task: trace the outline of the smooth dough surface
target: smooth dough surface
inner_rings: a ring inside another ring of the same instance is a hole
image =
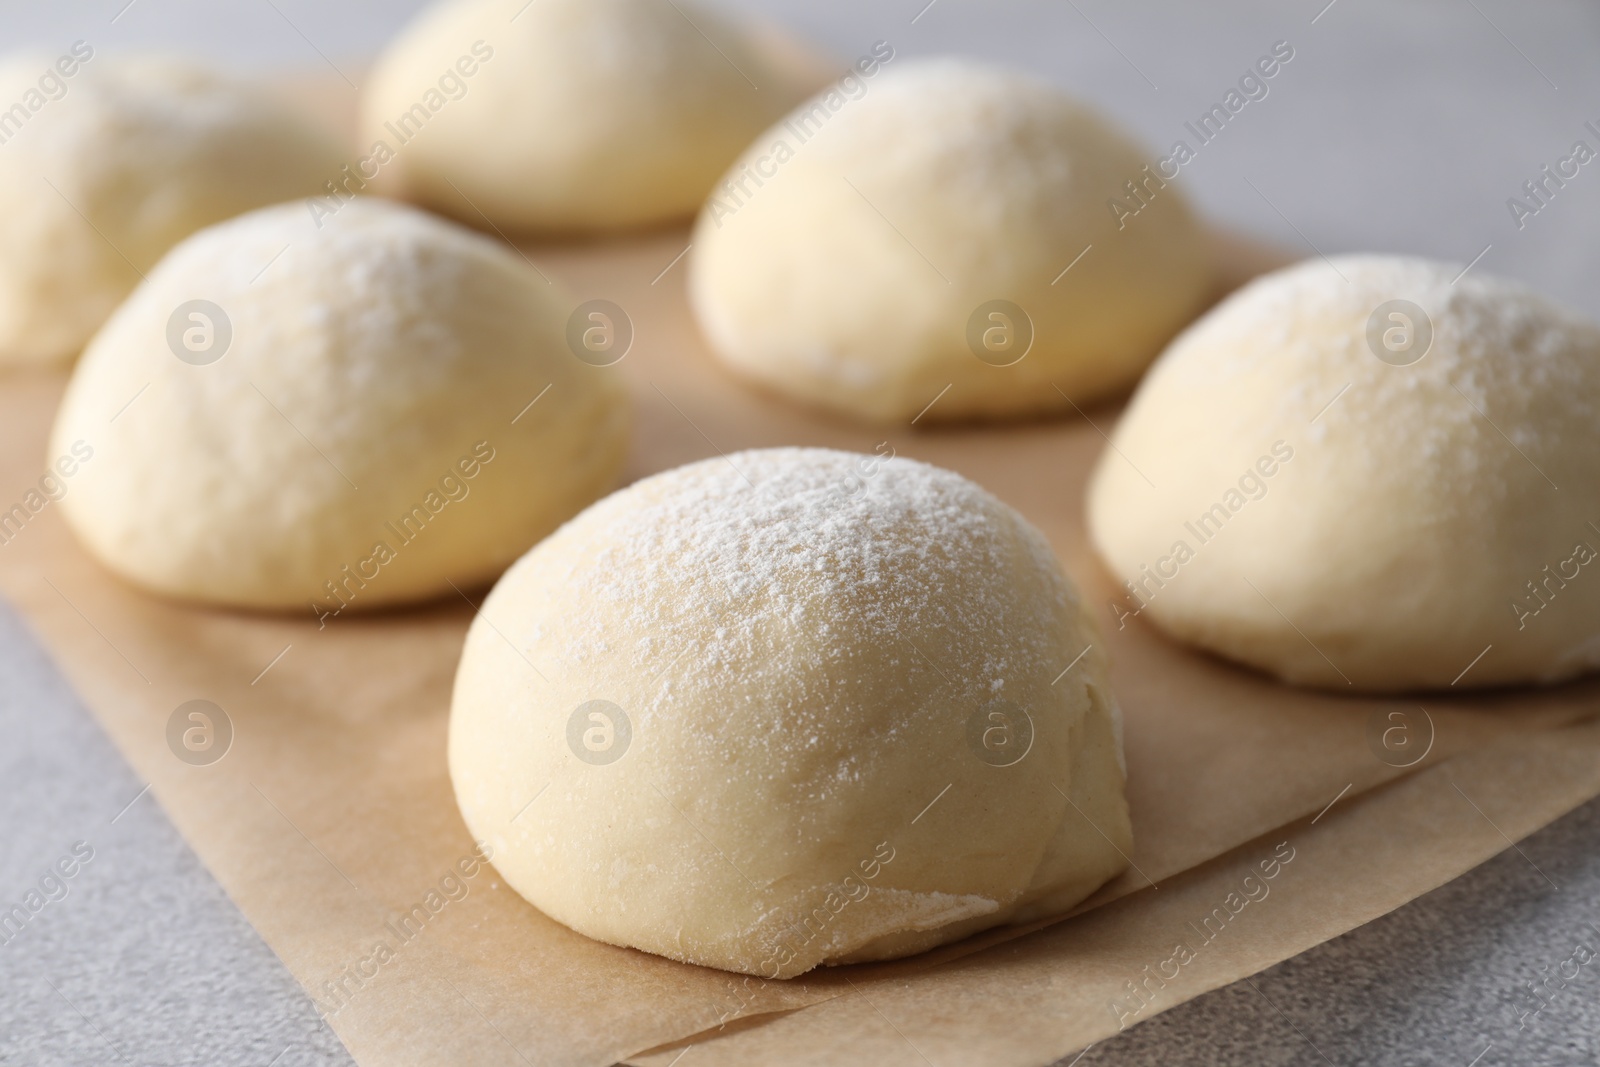
[[[838,90],[815,97],[756,139],[701,211],[691,255],[691,296],[700,324],[715,353],[735,371],[791,397],[866,421],[909,421],[947,387],[919,422],[1062,411],[1131,385],[1159,348],[1193,316],[1209,292],[1210,251],[1179,187],[1167,182],[1121,230],[1107,202],[1130,181],[1145,182],[1146,157],[1120,132],[1054,88],[1013,73],[961,60],[895,60],[864,80],[860,93]],[[978,314],[980,306],[998,299],[1021,308],[1032,325],[1031,348],[1023,343],[1022,325]],[[969,343],[969,322],[982,321],[978,334],[986,359]]]
[[[473,225],[532,231],[612,230],[660,223],[692,215],[722,170],[755,135],[809,90],[777,52],[724,17],[684,0],[464,0],[447,0],[425,13],[386,50],[372,76],[364,108],[364,140],[370,160],[393,153],[393,161],[366,168],[409,197]]]
[[[497,585],[469,633],[453,696],[449,758],[462,815],[511,886],[548,915],[593,938],[678,959],[768,977],[792,977],[821,964],[903,956],[990,926],[1064,911],[1124,868],[1131,845],[1118,712],[1082,601],[1041,535],[1010,508],[959,475],[908,460],[811,449],[770,449],[703,461],[649,478],[594,505],[520,560]]]
[[[1100,460],[1088,493],[1091,536],[1114,576],[1135,584],[1111,609],[1119,618],[1136,611],[1183,640],[1297,683],[1347,690],[1443,689],[1560,680],[1600,665],[1600,358],[1600,327],[1516,285],[1450,264],[1380,255],[1310,261],[1255,280],[1175,340],[1145,380]],[[1409,301],[1423,313],[1399,311],[1390,301]]]
[[[70,383],[53,433],[52,458],[83,440],[94,454],[69,480],[61,506],[83,544],[107,566],[136,583],[168,595],[253,608],[340,611],[445,594],[494,578],[534,542],[608,489],[624,457],[628,412],[616,370],[581,363],[565,346],[565,327],[572,303],[513,253],[485,237],[407,207],[364,198],[317,226],[301,201],[258,211],[193,235],[164,259],[89,346]],[[197,299],[221,310],[190,311]]]
[[[76,56],[20,55],[0,61],[0,108],[22,102],[0,117],[0,205],[0,365],[56,365],[73,359],[112,311],[174,244],[203,227],[261,206],[318,193],[323,183],[337,177],[344,157],[336,141],[266,93],[187,63],[161,58],[111,59],[89,52],[89,60],[71,63],[72,77],[62,77],[56,63]],[[38,88],[48,73],[51,97]]]

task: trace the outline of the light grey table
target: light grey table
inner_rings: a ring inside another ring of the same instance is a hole
[[[1177,179],[1212,219],[1305,252],[1404,251],[1458,261],[1523,280],[1592,315],[1600,316],[1600,164],[1585,168],[1519,229],[1505,202],[1580,137],[1599,144],[1583,123],[1600,118],[1600,7],[1550,0],[1535,7],[1506,0],[1180,2],[912,0],[755,0],[739,5],[783,20],[846,58],[886,39],[904,57],[954,51],[1031,69],[1092,101],[1162,151],[1276,41],[1289,41],[1295,57]],[[0,613],[0,901],[18,900],[81,840],[95,850],[58,899],[0,950],[0,1064],[134,1064],[299,1067],[350,1062],[292,979],[212,881],[8,609]],[[1380,920],[1238,984],[1197,999],[1086,1052],[1082,1066],[1131,1063],[1593,1064],[1600,1055],[1600,962],[1585,967],[1521,1030],[1522,985],[1563,966],[1579,941],[1600,952],[1600,803],[1588,805],[1466,876]],[[49,4],[0,2],[0,42],[56,49],[82,38],[107,51],[153,47],[194,52],[222,66],[253,69],[359,67],[419,5],[413,0],[103,0]]]

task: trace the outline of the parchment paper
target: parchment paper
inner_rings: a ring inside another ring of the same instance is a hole
[[[0,587],[32,622],[95,713],[226,890],[312,995],[332,1010],[327,983],[345,980],[348,1000],[328,1021],[362,1064],[604,1064],[709,1031],[724,1021],[834,1001],[706,1046],[786,1062],[884,1039],[854,1004],[866,1001],[944,1044],[1001,1063],[1043,1062],[1107,1032],[1107,990],[1164,955],[1166,932],[1178,915],[1196,915],[1279,828],[1337,804],[1307,842],[1237,938],[1209,950],[1137,1018],[1264,966],[1384,912],[1505,846],[1460,812],[1409,832],[1389,818],[1355,819],[1421,787],[1421,776],[1358,802],[1368,791],[1464,752],[1477,771],[1469,790],[1507,833],[1526,833],[1597,792],[1600,783],[1570,768],[1595,765],[1593,732],[1559,730],[1600,708],[1600,683],[1434,700],[1363,700],[1292,690],[1173,645],[1140,621],[1105,634],[1126,721],[1136,866],[1090,902],[1124,901],[1039,932],[997,931],[905,962],[820,972],[789,983],[761,983],[592,942],[548,920],[471,862],[474,847],[456,813],[443,758],[449,687],[471,606],[463,601],[329,621],[236,614],[162,602],[123,585],[87,560],[49,504],[0,550]],[[633,350],[620,365],[639,407],[629,478],[742,447],[811,443],[871,451],[877,442],[969,475],[1018,508],[1047,533],[1069,570],[1101,604],[1112,590],[1087,551],[1081,520],[1082,485],[1115,411],[1001,429],[870,430],[817,416],[734,383],[702,351],[682,296],[684,232],[668,231],[623,242],[529,248],[527,254],[581,298],[606,297],[625,307],[637,328]],[[18,376],[0,380],[0,502],[18,501],[45,469],[44,442],[62,379]],[[236,734],[225,758],[205,767],[180,761],[166,739],[174,709],[197,698],[222,706]],[[1394,711],[1416,738],[1432,722],[1428,755],[1408,769],[1370,738]],[[1347,873],[1404,847],[1404,869],[1353,881]],[[1233,281],[1264,263],[1258,252],[1227,246]],[[398,919],[419,903],[424,917],[413,932]],[[391,958],[372,963],[379,942]]]

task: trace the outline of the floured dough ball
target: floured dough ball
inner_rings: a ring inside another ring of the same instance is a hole
[[[61,506],[84,545],[113,571],[159,593],[229,605],[330,614],[444,594],[492,579],[533,543],[609,488],[625,454],[626,395],[613,370],[587,365],[565,347],[570,302],[521,259],[490,240],[410,208],[363,198],[317,226],[301,202],[264,209],[195,234],[165,258],[88,347],[68,388],[54,430],[52,455],[68,455],[80,441],[94,453],[71,480]]]
[[[548,915],[593,938],[682,960],[767,977],[788,978],[824,964],[904,956],[990,926],[1062,912],[1124,868],[1131,846],[1118,712],[1085,607],[1042,536],[1013,510],[957,474],[908,460],[807,448],[743,452],[655,475],[594,505],[520,560],[498,584],[468,635],[453,700],[448,757],[463,817],[510,885]]]
[[[1177,637],[1297,683],[1342,689],[1405,690],[1557,681],[1600,665],[1600,327],[1509,282],[1420,259],[1362,256],[1312,261],[1266,276],[1238,292],[1176,340],[1146,378],[1099,463],[1088,496],[1093,542],[1127,591],[1110,608],[1121,620],[1140,612]]]
[[[447,0],[426,12],[387,49],[371,79],[362,121],[369,147],[359,177],[382,180],[411,198],[473,224],[523,230],[610,230],[658,223],[692,215],[723,169],[754,136],[809,90],[774,50],[717,14],[686,0]]]
[[[693,305],[712,348],[732,369],[791,397],[862,419],[935,421],[1068,410],[1130,385],[1157,351],[1198,309],[1209,289],[1209,248],[1180,190],[1157,177],[1135,144],[1061,92],[1016,74],[955,59],[892,64],[814,98],[757,139],[706,203],[695,231],[690,280]],[[1107,204],[1132,182],[1142,189],[1148,205],[1120,222]]]
[[[0,114],[0,296],[0,365],[53,365],[69,361],[150,268],[178,241],[206,226],[264,205],[317,194],[324,183],[338,176],[343,154],[331,138],[267,94],[209,71],[170,59],[107,59],[81,41],[63,56],[23,55],[0,61]]]

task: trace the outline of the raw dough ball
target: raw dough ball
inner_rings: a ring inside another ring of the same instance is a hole
[[[68,388],[54,431],[53,457],[84,441],[94,455],[70,481],[61,507],[86,547],[113,571],[160,593],[233,605],[325,613],[425,598],[492,579],[536,541],[608,488],[624,457],[627,416],[625,392],[613,371],[582,363],[564,344],[570,302],[517,256],[484,237],[400,205],[363,198],[317,228],[301,202],[264,209],[199,233],[175,248],[90,344]]]
[[[861,90],[819,95],[755,141],[703,209],[695,232],[691,279],[692,302],[714,351],[732,368],[783,393],[857,418],[882,421],[912,419],[949,386],[919,422],[1067,410],[1128,386],[1160,348],[1198,309],[1209,288],[1209,248],[1178,187],[1148,177],[1148,205],[1119,229],[1107,202],[1130,181],[1146,182],[1145,156],[1118,131],[1055,89],[1009,72],[954,59],[894,64],[859,82]]]
[[[360,172],[367,177],[398,171],[403,194],[476,225],[532,230],[609,230],[659,223],[693,214],[722,170],[754,136],[809,90],[739,27],[685,0],[449,0],[424,13],[386,52],[371,78],[363,122],[371,160]]]
[[[155,58],[124,60],[101,58],[81,42],[69,55],[19,55],[0,64],[0,117],[0,321],[0,365],[64,363],[72,358],[153,265],[179,240],[206,226],[264,205],[318,193],[323,183],[338,176],[343,154],[335,141],[265,93],[185,63]]]
[[[792,977],[821,964],[904,956],[994,925],[1063,912],[1124,868],[1131,845],[1118,716],[1096,637],[1078,595],[1041,535],[1010,508],[958,475],[913,461],[812,449],[776,449],[707,460],[647,479],[596,504],[525,556],[501,579],[469,633],[456,682],[450,732],[450,768],[462,814],[511,886],[548,915],[593,938],[678,959],[768,977]]]
[[[1370,690],[1466,687],[1565,679],[1600,663],[1600,461],[1600,327],[1511,283],[1425,260],[1364,255],[1309,262],[1257,279],[1201,320],[1170,347],[1143,383],[1099,464],[1088,495],[1093,540],[1114,574],[1134,584],[1111,608],[1118,617],[1137,609],[1179,638],[1301,684]]]

